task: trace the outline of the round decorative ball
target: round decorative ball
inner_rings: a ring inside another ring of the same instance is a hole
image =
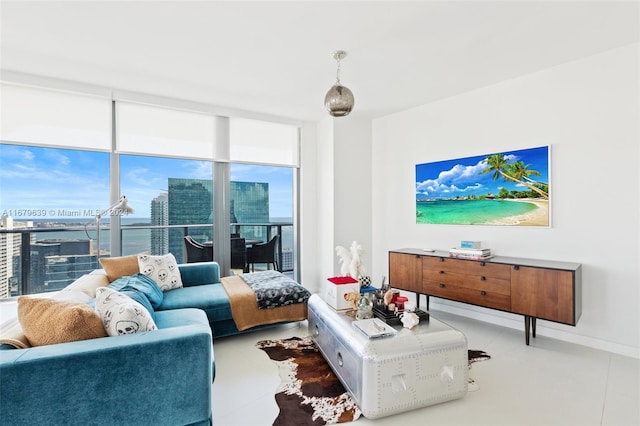
[[[370,286],[372,281],[370,276],[360,276],[358,280],[359,280],[360,286],[361,288]]]

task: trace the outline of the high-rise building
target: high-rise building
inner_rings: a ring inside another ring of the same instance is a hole
[[[230,181],[231,217],[231,223],[267,223],[270,221],[269,212],[269,184],[256,182],[244,182]],[[267,240],[266,229],[264,226],[242,226],[242,233],[243,237],[249,239],[256,239]]]
[[[212,180],[168,178],[168,225],[197,224],[213,224],[213,184]],[[180,229],[169,229],[169,242],[168,251],[174,255],[178,263],[187,262],[184,253],[184,231]],[[212,241],[213,226],[187,229],[187,233],[200,241]]]
[[[19,295],[21,286],[21,275],[20,271],[21,265],[20,257],[22,244],[22,236],[18,233],[7,233],[5,234],[0,234],[0,298],[4,298]],[[4,215],[0,219],[0,229],[12,230],[29,228],[33,227],[33,221],[23,222],[15,222],[11,216]]]
[[[168,201],[168,193],[162,193],[151,201],[151,205],[150,214],[151,214],[150,223],[153,226],[165,226],[169,224]],[[168,228],[160,228],[156,229],[151,229],[150,234],[151,242],[150,240],[151,254],[154,255],[160,255],[168,253],[169,249],[169,232]]]
[[[9,282],[14,276],[13,262],[16,246],[19,254],[20,245],[15,243],[20,241],[19,234],[7,233],[9,234],[0,234],[0,298],[5,298],[11,296],[11,290]],[[13,219],[9,216],[3,216],[0,220],[0,228],[9,230],[13,229]]]
[[[30,251],[31,255],[30,284],[29,293],[37,293],[57,291],[62,289],[83,275],[99,267],[97,257],[91,253],[92,240],[87,239],[43,239],[31,244]]]
[[[168,225],[197,224],[213,224],[213,192],[211,180],[169,178],[168,187]],[[231,223],[269,223],[269,183],[231,181],[230,186],[230,211]],[[173,253],[179,263],[187,260],[184,254],[184,231],[180,229],[170,229],[168,250],[163,253],[169,252]],[[250,239],[266,239],[266,227],[257,225],[252,227],[243,225],[242,232],[243,237]],[[191,228],[187,232],[199,241],[208,241],[212,240],[213,229],[209,227]]]

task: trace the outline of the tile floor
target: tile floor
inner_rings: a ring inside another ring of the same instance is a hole
[[[468,393],[464,398],[384,418],[370,420],[363,417],[353,423],[360,426],[373,425],[598,425],[640,425],[640,360],[539,336],[527,348],[522,332],[442,312],[432,311],[432,315],[467,334],[470,348],[484,350],[492,356],[491,360],[474,363],[469,373],[479,386],[477,391]],[[219,339],[215,342],[216,376],[213,388],[213,416],[215,426],[233,426],[271,425],[279,412],[274,400],[274,392],[280,381],[276,367],[263,352],[254,346],[258,340],[308,335],[305,321],[297,325],[287,325],[237,336]]]

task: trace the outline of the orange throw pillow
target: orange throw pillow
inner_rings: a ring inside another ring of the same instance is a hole
[[[32,346],[46,345],[98,338],[107,336],[99,314],[86,304],[82,303],[21,296],[18,300],[18,318],[24,334]]]
[[[131,276],[140,272],[138,261],[138,255],[131,255],[127,256],[106,258],[100,258],[99,260],[107,275],[109,282],[112,282],[124,276]]]

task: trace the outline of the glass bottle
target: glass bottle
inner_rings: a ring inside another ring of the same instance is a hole
[[[357,306],[356,319],[361,320],[359,319],[364,319],[373,318],[373,314],[372,310],[373,308],[373,304],[370,298],[371,293],[366,293],[361,295],[358,301]]]

